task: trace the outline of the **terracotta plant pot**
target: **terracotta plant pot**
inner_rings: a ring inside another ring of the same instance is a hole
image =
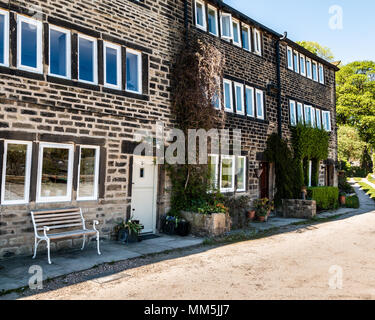
[[[265,222],[267,217],[265,216],[259,216],[258,219],[260,222]]]
[[[339,199],[341,205],[345,205],[346,203],[346,196],[342,195],[344,196],[340,196]]]
[[[255,219],[255,215],[256,213],[253,209],[252,211],[248,211],[247,214],[247,218],[251,220],[254,220]]]

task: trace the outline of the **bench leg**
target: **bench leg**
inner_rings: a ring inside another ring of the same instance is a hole
[[[49,240],[45,240],[47,241],[47,245],[48,257],[48,263],[51,264],[50,253],[50,240],[48,239]]]
[[[83,237],[83,244],[81,250],[83,250],[85,246],[86,238],[85,234]]]
[[[102,255],[101,254],[99,246],[100,239],[99,232],[97,232],[97,249],[98,255]]]
[[[37,240],[37,238],[35,238],[34,247],[34,254],[32,258],[33,259],[35,259],[37,254],[37,249],[39,244],[42,240],[41,239]]]

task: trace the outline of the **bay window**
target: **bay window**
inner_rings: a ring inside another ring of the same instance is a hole
[[[71,74],[71,48],[70,31],[65,29],[60,28],[55,26],[49,26],[49,73],[50,75],[69,79]]]
[[[245,114],[244,101],[244,89],[243,85],[239,83],[235,83],[234,85],[235,89],[235,95],[236,109],[236,113],[239,114],[243,115]]]
[[[4,10],[0,9],[0,65],[8,67],[9,65],[9,12]]]
[[[121,75],[121,46],[105,42],[104,41],[104,85],[107,87],[115,89],[120,90],[122,86]]]
[[[199,0],[195,0],[195,22],[197,27],[205,31],[206,31],[206,17],[205,6],[204,2]]]
[[[210,190],[215,190],[218,188],[218,184],[219,164],[219,156],[210,154],[209,156],[208,154],[208,162],[209,178]]]
[[[246,51],[251,51],[251,42],[250,29],[251,28],[246,25],[242,25],[242,31],[241,29],[242,39],[242,45],[243,49],[248,50]]]
[[[223,192],[232,192],[234,191],[235,181],[235,157],[233,156],[223,155],[221,161],[221,169],[220,186],[220,190]]]
[[[251,117],[255,117],[255,111],[254,94],[254,89],[251,87],[246,86],[246,103],[247,115]]]
[[[1,202],[4,205],[10,205],[29,203],[30,178],[31,164],[32,142],[6,141],[4,143],[4,152],[2,174],[2,179]]]
[[[98,197],[99,170],[99,162],[100,148],[91,146],[80,146],[79,165],[79,170],[78,174],[79,178],[77,194],[77,200],[96,200]]]
[[[130,92],[141,94],[142,92],[142,56],[141,52],[129,49],[127,49],[126,52],[126,90]]]
[[[38,73],[43,73],[42,56],[42,22],[24,16],[18,15],[17,18],[17,67],[22,70],[27,71]]]
[[[221,37],[225,40],[230,41],[228,40],[232,39],[232,27],[233,29],[232,22],[232,18],[231,14],[225,13],[221,13]]]
[[[297,125],[296,110],[296,105],[295,101],[292,101],[291,99],[290,104],[290,123],[292,126],[296,126]]]
[[[256,104],[257,114],[257,118],[260,119],[264,120],[265,117],[264,112],[264,95],[262,90],[256,89]]]
[[[208,6],[208,29],[209,33],[215,36],[218,36],[218,15],[217,10],[216,8],[209,5]]]
[[[232,21],[233,31],[233,43],[237,46],[241,46],[240,26],[240,24],[238,20],[233,19]]]
[[[97,79],[97,40],[93,38],[79,34],[78,39],[78,79],[83,82],[94,84],[97,84],[98,80]]]
[[[74,155],[73,145],[67,144],[41,143],[39,150],[39,165],[38,170],[37,191],[36,202],[40,203],[43,202],[56,202],[71,201],[73,166],[73,153]]]
[[[228,112],[233,112],[233,99],[232,86],[232,82],[229,80],[224,79],[223,87],[224,89],[224,110]]]
[[[246,157],[242,156],[240,156],[236,158],[236,169],[237,185],[236,183],[237,191],[240,192],[245,192],[246,190]]]

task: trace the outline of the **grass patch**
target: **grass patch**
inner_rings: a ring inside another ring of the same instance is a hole
[[[338,214],[328,217],[323,217],[315,216],[315,217],[305,221],[296,222],[291,224],[292,225],[297,226],[306,225],[310,225],[314,224],[327,222],[335,220],[340,217],[342,216],[342,214]]]
[[[370,174],[367,176],[367,180],[370,181],[370,182],[375,184],[375,178],[372,177],[372,174]]]
[[[359,182],[361,182],[363,178],[354,178],[353,177],[354,181]]]
[[[371,186],[364,182],[360,182],[359,185],[361,186],[362,190],[366,192],[370,197],[371,198],[375,201],[375,189],[371,187]]]

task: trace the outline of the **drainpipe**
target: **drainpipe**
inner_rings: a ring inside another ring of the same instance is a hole
[[[282,137],[282,112],[281,91],[281,68],[280,47],[280,41],[284,41],[287,37],[287,32],[284,32],[284,35],[276,41],[276,49],[277,69],[277,85],[278,89],[277,100],[277,106],[278,126],[278,133],[281,139]]]
[[[188,0],[184,0],[184,15],[185,33],[185,44],[187,48],[189,45],[189,28],[188,11]]]

